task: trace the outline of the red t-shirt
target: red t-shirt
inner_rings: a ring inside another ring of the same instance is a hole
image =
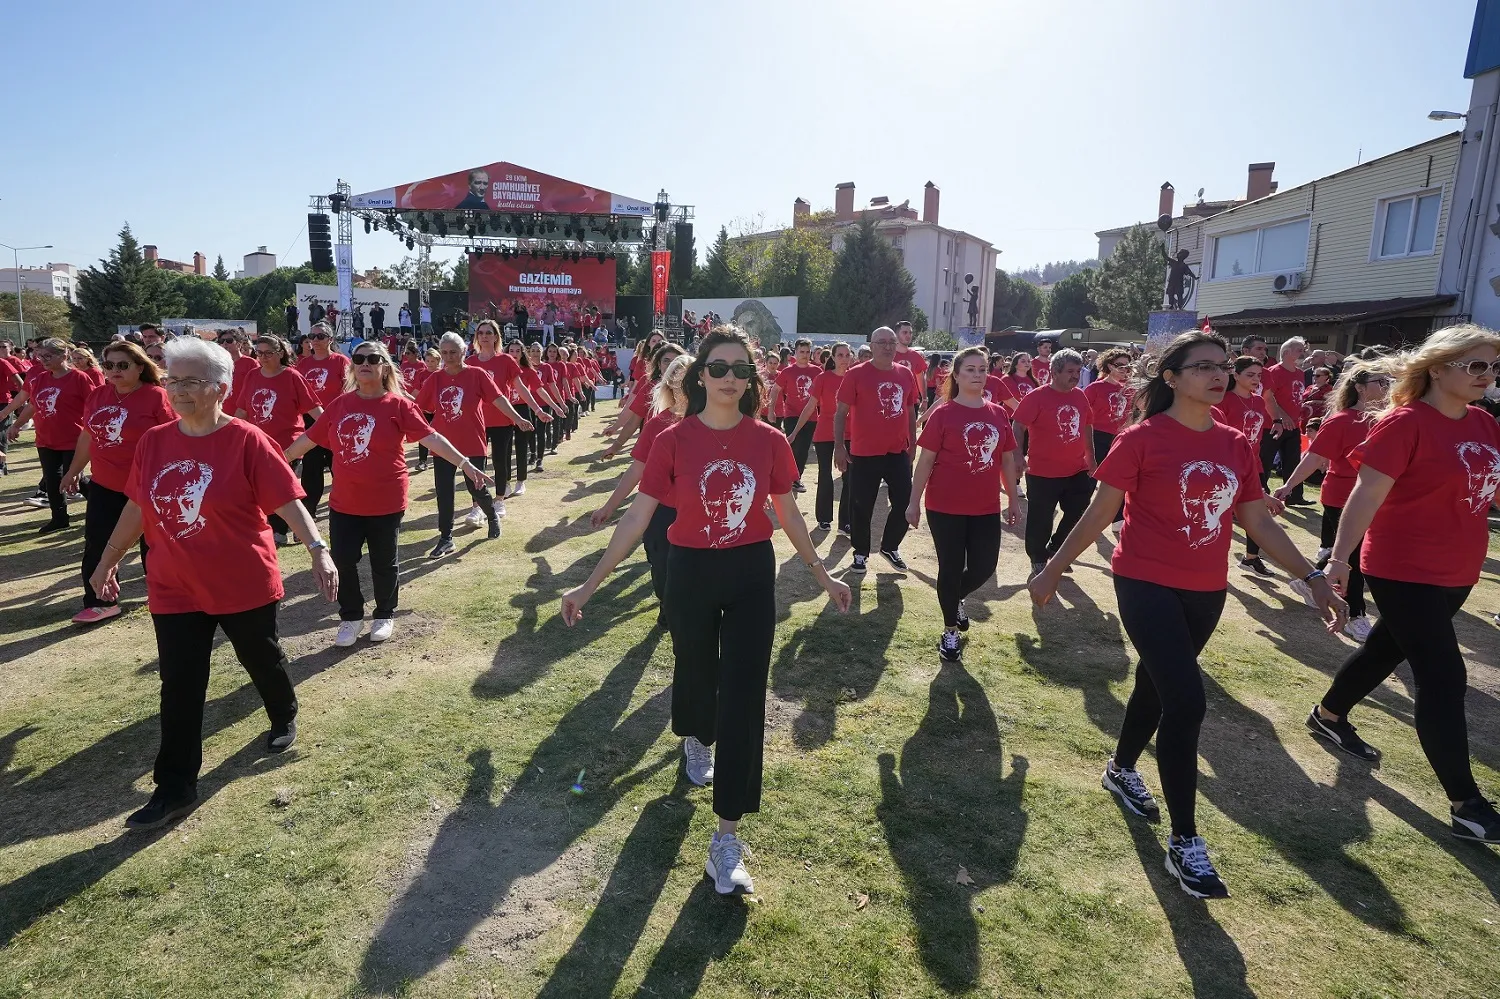
[[[642,352],[638,350],[634,352],[629,365],[629,377],[632,382],[639,380],[644,376],[646,359]]]
[[[713,431],[694,416],[680,421],[656,437],[640,484],[639,491],[678,511],[667,537],[672,544],[692,548],[728,548],[761,542],[770,539],[774,527],[765,509],[768,496],[788,493],[796,476],[795,460],[785,436],[770,425],[745,417],[731,431]]]
[[[1326,406],[1326,398],[1330,393],[1333,387],[1320,387],[1313,385],[1305,388],[1302,397],[1302,419],[1304,424],[1313,418],[1320,418],[1324,415]]]
[[[1003,392],[997,399],[1002,402],[1006,399],[1013,399],[1019,402],[1039,386],[1029,379],[1016,375],[1001,376],[1000,382]]]
[[[520,377],[521,369],[519,363],[507,353],[496,353],[486,360],[480,360],[472,356],[466,361],[467,365],[481,368],[489,372],[500,391],[509,401],[514,397],[515,385]],[[483,409],[485,427],[504,427],[514,425],[509,417],[493,405],[485,405]]]
[[[232,402],[227,411],[244,410],[248,421],[267,434],[285,450],[302,431],[301,415],[320,405],[317,397],[300,372],[294,368],[284,368],[274,376],[268,378],[261,369],[252,372],[235,388]]]
[[[1226,589],[1233,511],[1241,504],[1262,498],[1258,461],[1246,437],[1238,431],[1217,423],[1207,431],[1194,431],[1163,413],[1124,429],[1095,473],[1098,480],[1125,491],[1124,522],[1111,562],[1114,574],[1184,590],[1213,591]]]
[[[838,392],[845,376],[832,370],[824,370],[815,377],[810,394],[818,400],[814,442],[832,442],[834,438],[834,421],[836,413]],[[846,437],[849,433],[853,418],[852,409],[846,416]]]
[[[899,345],[893,362],[908,367],[918,379],[917,385],[923,384],[923,378],[929,366],[925,357],[919,350],[912,348],[903,348]]]
[[[815,379],[823,372],[813,365],[798,365],[794,363],[781,369],[776,378],[776,383],[780,389],[777,406],[777,415],[784,418],[794,418],[799,416],[806,405]]]
[[[402,364],[399,369],[399,373],[403,386],[409,395],[415,395],[427,373],[427,369],[422,362],[417,361]]]
[[[1044,359],[1038,356],[1033,358],[1031,364],[1031,376],[1038,386],[1046,384],[1050,378],[1050,359]]]
[[[146,540],[152,552],[147,580],[149,610],[154,614],[204,612],[215,616],[242,612],[280,600],[284,594],[274,540],[267,514],[305,495],[275,440],[238,418],[205,437],[184,435],[175,422],[148,430],[140,437],[125,492],[141,509]]]
[[[662,410],[646,420],[630,453],[631,458],[635,461],[646,463],[658,436],[665,430],[679,421],[679,417],[671,410]]]
[[[1260,445],[1263,434],[1270,429],[1271,421],[1265,399],[1259,396],[1241,397],[1230,388],[1225,394],[1219,405],[1212,409],[1216,421],[1244,434],[1258,458]]]
[[[910,450],[910,413],[921,393],[915,375],[905,365],[895,364],[886,371],[864,361],[849,368],[838,391],[837,402],[848,405],[857,418],[852,427],[845,427],[850,436],[850,454],[857,456],[876,456]]]
[[[543,390],[542,381],[537,369],[529,367],[521,367],[518,380],[512,387],[513,392],[512,402],[521,401],[519,386],[523,384],[533,395],[540,404],[541,400],[539,393]]]
[[[106,382],[105,376],[102,370],[93,368],[80,368],[76,369],[87,378],[93,385],[96,388],[103,386]]]
[[[15,387],[14,378],[19,376],[24,384],[25,377],[27,373],[23,358],[12,355],[8,357],[0,358],[0,402],[7,402],[20,390]]]
[[[344,393],[345,379],[352,365],[348,357],[336,351],[330,351],[329,356],[321,360],[311,357],[299,358],[296,365],[318,400],[318,405],[325,407],[335,398]]]
[[[644,420],[648,417],[656,386],[654,381],[641,380],[637,382],[628,410]]]
[[[1092,425],[1096,430],[1117,436],[1129,423],[1135,391],[1129,384],[1118,384],[1107,379],[1095,379],[1083,391],[1090,404]]]
[[[473,458],[487,455],[487,445],[483,409],[492,405],[491,401],[501,394],[488,371],[465,363],[458,375],[451,375],[443,368],[431,373],[420,389],[416,401],[422,413],[433,413],[432,428],[446,438],[463,456]]]
[[[1000,492],[1003,455],[1017,447],[1010,425],[1009,412],[999,403],[985,403],[979,407],[969,407],[950,401],[938,405],[931,413],[918,440],[919,446],[937,454],[925,491],[924,505],[927,510],[954,515],[977,516],[995,514],[1000,511]]]
[[[1086,435],[1092,421],[1089,401],[1083,390],[1076,387],[1064,393],[1046,386],[1025,395],[1012,417],[1027,428],[1030,440],[1027,456],[1029,474],[1046,478],[1065,478],[1088,470],[1093,445]]]
[[[1304,389],[1303,375],[1300,370],[1287,368],[1277,363],[1263,367],[1262,385],[1273,393],[1276,402],[1283,412],[1285,422],[1284,426],[1294,427],[1299,425],[1302,417],[1301,412],[1302,397]]]
[[[1324,507],[1343,508],[1357,480],[1357,470],[1350,459],[1351,453],[1366,440],[1372,427],[1371,415],[1356,409],[1345,409],[1326,417],[1309,446],[1311,452],[1327,459],[1329,463],[1320,490],[1320,501]]]
[[[1376,514],[1365,537],[1361,563],[1365,574],[1387,579],[1451,587],[1471,586],[1477,582],[1486,556],[1489,536],[1487,515],[1500,485],[1500,423],[1483,410],[1471,406],[1462,420],[1451,420],[1423,401],[1399,408],[1379,421],[1355,453],[1358,461],[1396,480]]]
[[[60,376],[54,376],[40,365],[35,365],[26,377],[25,390],[33,410],[32,419],[35,429],[35,445],[40,448],[63,451],[74,451],[83,426],[83,418],[87,399],[97,386],[85,373],[77,369],[68,369]]]
[[[332,453],[333,486],[329,499],[330,509],[353,516],[383,516],[407,509],[408,476],[404,442],[421,440],[433,432],[414,401],[391,392],[375,399],[365,399],[354,390],[336,398],[308,431],[309,438]]]
[[[259,362],[255,357],[242,355],[234,358],[233,375],[233,385],[230,393],[237,390],[241,382],[251,373],[259,369]]]
[[[1007,398],[1011,397],[1009,388],[1005,385],[1003,377],[995,374],[988,374],[983,395],[986,402],[1002,403]]]
[[[157,385],[142,384],[135,390],[122,396],[110,385],[95,389],[86,400],[84,408],[84,425],[89,435],[89,454],[92,477],[97,484],[116,492],[124,492],[138,441],[148,429],[177,420],[164,389]]]

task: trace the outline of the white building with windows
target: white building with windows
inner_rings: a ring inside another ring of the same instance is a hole
[[[44,266],[0,268],[0,292],[16,293],[18,284],[25,290],[76,303],[78,269],[74,265],[63,263],[50,263]]]

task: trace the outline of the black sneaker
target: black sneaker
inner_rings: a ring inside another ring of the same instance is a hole
[[[296,743],[297,727],[295,717],[283,724],[273,724],[267,740],[267,751],[274,753],[281,753],[289,749]]]
[[[837,533],[841,536],[848,538],[852,537],[852,528],[848,525],[839,525]],[[1497,619],[1499,619],[1500,615],[1497,615]],[[1496,621],[1500,624],[1500,620]]]
[[[865,555],[855,554],[851,565],[849,571],[853,573],[864,573],[867,568],[867,558]]]
[[[799,480],[795,480],[792,486],[792,490],[796,493],[806,493],[806,486]]]
[[[497,514],[492,513],[488,519],[488,532],[487,536],[489,540],[495,540],[501,537],[501,529]]]
[[[1500,812],[1496,811],[1495,802],[1478,796],[1466,801],[1455,810],[1450,805],[1452,834],[1458,838],[1484,843],[1500,845]]]
[[[1132,812],[1147,819],[1150,823],[1158,823],[1160,819],[1160,811],[1157,803],[1137,771],[1133,769],[1122,769],[1117,767],[1113,757],[1109,757],[1102,779],[1102,786],[1117,796],[1124,805]]]
[[[966,613],[963,600],[960,600],[957,607],[956,620],[956,627],[961,631],[966,631],[969,629],[970,621]]]
[[[1326,740],[1350,755],[1368,762],[1374,762],[1380,760],[1380,752],[1360,738],[1355,727],[1345,718],[1339,721],[1332,721],[1322,717],[1315,705],[1306,720],[1306,726],[1313,735]]]
[[[1205,842],[1200,835],[1183,840],[1173,835],[1169,840],[1165,863],[1166,870],[1176,878],[1184,891],[1197,899],[1229,898],[1229,892],[1209,860]]]
[[[70,528],[70,523],[66,521],[49,521],[41,526],[36,532],[39,536]]]
[[[454,544],[450,538],[442,537],[430,551],[428,555],[428,560],[435,560],[451,554],[455,551]]]
[[[1271,577],[1275,574],[1270,570],[1259,556],[1254,557],[1245,557],[1240,559],[1239,564],[1241,569],[1251,572],[1261,576]]]
[[[944,630],[939,640],[939,650],[941,659],[946,662],[958,662],[961,658],[960,641],[958,633],[954,631]]]
[[[164,792],[158,787],[153,793],[147,804],[127,817],[125,824],[128,829],[137,830],[153,829],[189,813],[196,805],[196,793],[192,791],[173,793]]]
[[[1045,569],[1046,563],[1042,562],[1032,562],[1030,573],[1028,577],[1028,583],[1035,578]]]
[[[1314,505],[1312,501],[1302,497],[1297,498],[1290,498],[1286,500],[1285,505],[1291,507],[1310,507]]]
[[[816,526],[816,530],[822,532],[828,532],[831,528],[831,523],[827,522],[819,522]]]
[[[906,572],[909,568],[898,550],[881,550],[880,553],[885,560],[895,569],[902,572]]]

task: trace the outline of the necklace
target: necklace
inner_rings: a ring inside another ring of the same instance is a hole
[[[720,445],[722,451],[727,451],[735,436],[740,428],[747,419],[742,416],[732,429],[728,431],[728,439],[721,438],[718,431],[711,427],[700,419],[700,423],[708,429],[713,436],[714,440]]]

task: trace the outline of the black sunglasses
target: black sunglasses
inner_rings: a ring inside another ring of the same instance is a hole
[[[382,356],[377,354],[367,354],[357,353],[352,355],[351,360],[354,365],[375,364],[380,364],[384,363],[386,359]]]
[[[720,360],[706,362],[705,369],[710,377],[717,379],[722,378],[732,372],[734,376],[739,379],[748,380],[754,376],[756,369],[752,363],[746,362],[728,362]]]
[[[315,333],[310,335],[310,339],[317,340],[326,340],[330,338],[328,334],[324,333]]]

